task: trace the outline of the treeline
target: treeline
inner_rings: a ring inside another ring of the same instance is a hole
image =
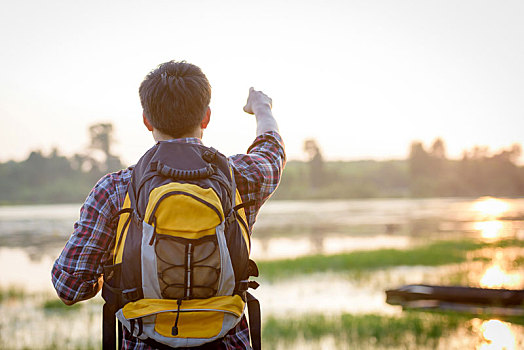
[[[324,162],[320,164],[312,164],[311,162],[289,161],[286,166],[281,183],[273,198],[278,199],[333,199],[356,198],[386,198],[409,197],[409,179],[408,162],[404,160],[376,161],[369,160],[359,161]]]
[[[332,162],[324,161],[319,147],[314,140],[306,140],[303,146],[309,157],[307,162],[289,161],[283,175],[282,182],[274,198],[285,199],[369,198],[405,197],[410,198],[435,197],[459,197],[502,196],[511,197],[524,196],[524,167],[518,166],[516,162],[521,154],[521,146],[516,144],[507,149],[492,153],[485,147],[475,147],[464,152],[461,160],[453,160],[446,157],[445,143],[438,138],[427,150],[421,142],[412,142],[409,157],[405,160]]]
[[[444,141],[438,139],[427,149],[421,142],[412,142],[408,159],[380,161],[325,161],[315,140],[305,140],[304,150],[308,155],[309,161],[288,161],[280,186],[274,196],[275,199],[313,199],[438,197],[507,196],[511,197],[524,196],[524,168],[516,163],[521,153],[521,145],[514,145],[508,149],[492,153],[485,147],[476,147],[465,151],[461,160],[447,159]],[[119,170],[124,166],[118,157],[111,154],[112,124],[97,124],[90,127],[91,143],[86,152],[77,154],[68,158],[61,155],[55,150],[46,156],[39,151],[33,151],[25,161],[0,163],[0,204],[74,203],[83,201],[95,182],[107,172]]]
[[[117,170],[123,167],[119,158],[111,153],[112,129],[112,124],[99,123],[89,127],[91,141],[89,146],[85,152],[76,154],[70,158],[60,155],[56,149],[46,156],[40,151],[33,151],[26,160],[19,162],[11,161],[4,163],[0,163],[0,205],[13,204],[73,203],[78,202],[83,202],[87,195],[98,179],[108,172]]]
[[[470,150],[464,151],[461,160],[451,160],[446,157],[445,143],[440,139],[436,139],[427,151],[420,142],[412,143],[409,157],[410,181],[410,194],[414,197],[422,197],[443,196],[447,197],[466,196],[524,196],[524,167],[518,167],[516,163],[522,152],[520,144],[515,144],[508,149],[502,150],[492,154],[487,147],[481,147],[477,146]]]

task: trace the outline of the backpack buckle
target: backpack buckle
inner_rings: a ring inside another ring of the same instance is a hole
[[[133,288],[131,289],[127,289],[122,291],[122,295],[125,301],[128,302],[132,302],[137,300],[140,299],[140,296],[137,288]]]
[[[237,291],[242,292],[242,293],[247,291],[249,289],[247,288],[256,289],[259,287],[259,283],[255,281],[246,280],[242,280],[237,283]]]
[[[240,293],[246,292],[249,287],[249,281],[247,280],[242,280],[237,283],[237,291],[242,292]]]
[[[218,151],[212,147],[211,147],[203,153],[202,157],[206,162],[211,163],[215,158]]]
[[[143,220],[140,216],[137,210],[133,210],[133,219],[136,226],[141,227],[142,222]]]
[[[230,225],[235,222],[237,218],[236,216],[236,212],[233,210],[232,209],[226,219],[228,225]]]
[[[255,289],[257,289],[258,288],[260,284],[258,282],[254,281],[248,281],[248,288]]]

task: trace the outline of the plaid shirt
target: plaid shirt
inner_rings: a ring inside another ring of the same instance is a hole
[[[110,257],[110,251],[115,235],[114,225],[110,223],[111,218],[122,207],[133,167],[109,174],[99,180],[88,196],[80,212],[80,217],[74,226],[74,231],[54,265],[52,271],[52,282],[59,296],[64,299],[75,302],[91,298],[97,293],[97,281],[102,273],[102,268]],[[249,226],[251,231],[259,209],[277,187],[279,183],[285,162],[285,154],[282,139],[277,132],[268,132],[257,137],[246,154],[239,154],[230,157],[236,183],[243,202],[255,199],[255,205],[245,208]],[[249,349],[249,331],[245,316],[240,323],[227,334],[217,348],[224,349]],[[124,328],[123,349],[151,349],[151,347],[138,339],[131,336]],[[170,141],[175,142],[201,144],[201,140],[197,138],[183,138]]]

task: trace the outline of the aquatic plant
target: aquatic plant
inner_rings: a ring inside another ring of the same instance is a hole
[[[67,312],[71,310],[77,310],[81,308],[82,304],[78,303],[70,306],[64,304],[61,300],[57,299],[51,299],[46,301],[42,304],[42,308],[46,311],[55,312]]]
[[[269,317],[263,325],[263,340],[270,346],[267,348],[274,348],[277,343],[285,343],[292,344],[298,339],[303,339],[307,342],[312,341],[317,341],[323,337],[332,336],[340,342],[352,344],[353,348],[366,347],[373,345],[380,347],[394,347],[411,348],[415,345],[423,345],[429,348],[436,347],[440,338],[447,335],[466,324],[470,318],[462,314],[450,313],[423,313],[422,312],[405,312],[400,316],[394,316],[370,314],[361,315],[345,314],[337,316],[327,316],[319,314],[301,316],[293,318],[281,318]]]
[[[483,248],[514,247],[524,247],[524,242],[513,239],[491,242],[482,242],[475,240],[460,240],[436,241],[429,244],[403,250],[395,249],[382,249],[370,251],[358,251],[332,255],[314,255],[301,257],[293,259],[287,259],[267,261],[262,261],[258,263],[261,274],[265,279],[271,280],[292,275],[331,271],[336,272],[355,271],[369,269],[377,269],[395,266],[438,266],[448,264],[468,262],[468,253]]]
[[[15,286],[11,286],[5,289],[0,287],[0,303],[4,302],[4,301],[16,299],[17,300],[24,299],[27,295],[26,291],[23,288]]]

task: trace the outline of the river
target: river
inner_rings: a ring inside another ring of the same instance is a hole
[[[334,201],[269,201],[260,212],[253,234],[252,257],[258,261],[291,258],[315,254],[327,255],[347,252],[388,248],[405,249],[436,239],[474,238],[487,241],[508,237],[524,240],[524,199],[497,199],[493,198],[463,199],[428,199],[340,200]],[[0,287],[5,295],[9,293],[23,297],[4,297],[0,307],[0,348],[52,348],[54,343],[75,347],[98,348],[101,298],[73,312],[54,312],[52,308],[45,308],[46,302],[55,299],[50,279],[50,268],[64,245],[78,216],[79,204],[65,205],[17,206],[0,207]],[[403,266],[377,271],[364,279],[341,273],[320,273],[278,281],[265,281],[261,275],[261,286],[255,293],[261,302],[264,316],[285,317],[314,313],[333,315],[341,313],[399,315],[403,310],[385,303],[384,289],[405,283],[440,282],[440,276],[448,274],[457,266],[446,265],[438,267],[416,266]],[[504,269],[494,270],[477,270],[479,283],[488,274],[500,274],[493,278],[503,278],[503,282],[486,286],[524,289],[524,278],[518,273]],[[521,337],[515,337],[515,345],[523,341]],[[85,326],[85,319],[90,319],[89,326]],[[69,327],[61,327],[66,320]]]

